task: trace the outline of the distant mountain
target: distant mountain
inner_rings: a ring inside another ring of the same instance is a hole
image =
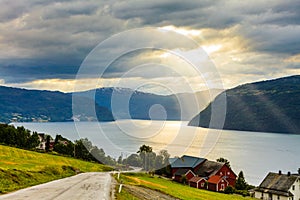
[[[220,104],[222,96],[226,95],[227,99],[227,107],[225,123],[223,129],[239,130],[246,131],[271,132],[300,134],[300,76],[292,76],[271,80],[242,85],[232,89],[227,90],[223,93],[217,96],[215,100],[205,109],[201,112],[189,122],[189,125],[214,128],[219,128],[217,124],[210,126],[210,122],[212,104],[216,105]]]
[[[72,95],[60,92],[45,91],[35,90],[29,90],[14,88],[0,86],[0,122],[5,122],[7,123],[16,121],[19,122],[46,121],[59,122],[64,121],[68,121],[72,120],[76,117],[76,119],[85,121],[90,120],[90,121],[97,120],[93,115],[86,107],[95,103],[92,101],[84,97],[80,97],[77,102],[80,106],[80,110],[76,111],[76,116],[73,117],[72,108]],[[113,120],[111,112],[106,108],[96,105],[96,109],[97,117],[99,121],[109,121]]]
[[[96,105],[97,117],[99,121],[110,121],[116,119],[134,119],[181,120],[188,121],[200,111],[205,108],[221,90],[216,90],[197,92],[196,94],[190,93],[183,93],[164,96],[150,93],[146,93],[125,88],[101,88],[82,92],[70,93],[55,92],[51,91],[31,90],[15,88],[0,86],[0,122],[30,122],[34,121],[45,122],[49,121],[54,122],[78,120],[81,121],[93,121],[97,120],[94,115],[93,105]],[[72,111],[72,103],[78,108]],[[74,102],[72,97],[76,97]]]
[[[125,88],[100,88],[98,89],[75,93],[77,95],[89,98],[95,100],[97,104],[107,108],[113,112],[115,119],[153,119],[160,120],[164,119],[171,120],[189,120],[208,105],[215,97],[215,96],[221,92],[220,90],[202,91],[195,94],[191,93],[182,93],[164,96],[150,93],[146,93]],[[197,109],[194,105],[196,105]]]

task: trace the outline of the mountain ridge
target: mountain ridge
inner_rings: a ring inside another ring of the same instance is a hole
[[[72,121],[74,117],[72,111],[72,96],[68,94],[57,91],[37,90],[29,90],[25,89],[0,86],[0,121],[5,123],[16,122],[32,122],[36,121],[41,122],[45,122],[52,121],[50,122]],[[92,116],[95,114],[86,112],[84,109],[81,109],[77,117],[82,120],[90,120],[109,121],[113,120],[111,112],[107,109],[101,106],[95,105],[96,117]],[[90,105],[94,103],[90,100],[82,97],[78,99],[78,103],[84,102],[83,107],[88,104]]]
[[[287,133],[291,133],[300,134],[300,75],[296,75],[292,76],[284,77],[281,78],[263,81],[245,84],[228,90],[216,97],[212,103],[192,119],[189,123],[190,126],[197,126],[209,128],[221,128],[210,124],[211,111],[213,103],[217,104],[221,97],[221,95],[226,95],[227,107],[226,116],[223,129],[232,130],[266,132]]]
[[[71,93],[65,93],[58,91],[36,90],[0,86],[0,122],[10,123],[11,122],[42,122],[81,121],[111,121],[117,119],[142,119],[165,120],[189,120],[207,105],[219,92],[219,90],[205,91],[199,92],[195,94],[191,93],[183,93],[168,95],[160,95],[138,91],[127,88],[115,88],[111,87],[101,88],[86,91]],[[188,105],[192,100],[197,103],[198,111]],[[114,106],[111,105],[113,92],[117,101],[113,101]],[[93,110],[93,104],[96,105],[97,119]],[[164,108],[156,107],[156,103]],[[72,107],[75,101],[75,111]],[[122,101],[127,98],[128,102]]]

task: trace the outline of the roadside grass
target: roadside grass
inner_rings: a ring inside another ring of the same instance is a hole
[[[119,194],[118,191],[118,187],[116,187],[116,190],[115,195],[117,200],[138,200],[140,199],[136,197],[129,192],[128,192],[126,188],[123,188]]]
[[[111,167],[99,164],[61,156],[57,155],[53,155],[24,150],[16,148],[0,145],[0,194],[9,192],[20,189],[39,184],[62,178],[68,177],[76,174],[80,172],[96,172],[109,171],[113,169]]]
[[[187,200],[237,200],[254,199],[249,197],[243,197],[239,195],[233,195],[215,192],[193,188],[186,185],[180,184],[176,182],[155,176],[154,177],[144,173],[124,173],[126,174],[121,174],[120,179],[124,184],[128,184],[135,185],[152,189],[172,196],[180,199]]]

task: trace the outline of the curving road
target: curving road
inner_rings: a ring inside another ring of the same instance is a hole
[[[110,192],[111,190],[111,183],[112,179],[109,173],[100,173],[87,173],[79,174],[75,176],[54,181],[39,185],[24,189],[8,194],[0,196],[0,200],[65,200],[69,199],[76,200],[109,200],[111,196]]]

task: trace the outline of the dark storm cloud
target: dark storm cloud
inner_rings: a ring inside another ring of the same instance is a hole
[[[194,29],[203,29],[226,30],[235,27],[234,32],[230,33],[233,37],[237,35],[241,36],[251,44],[250,48],[252,52],[280,55],[284,57],[300,54],[300,2],[295,0],[283,1],[279,0],[269,1],[244,1],[240,2],[231,0],[227,1],[223,0],[212,1],[208,0],[200,1],[189,0],[185,1],[156,0],[148,1],[138,1],[134,0],[118,1],[74,0],[76,1],[28,0],[20,1],[0,0],[0,79],[10,82],[24,80],[32,80],[50,78],[58,78],[65,79],[74,77],[81,63],[91,50],[99,43],[112,35],[128,29],[149,26],[169,26],[184,27]],[[122,48],[122,43],[114,44],[113,48]]]
[[[139,2],[131,0],[132,1],[122,1],[113,5],[112,9],[112,13],[115,17],[126,20],[131,19],[139,19],[141,25],[167,25],[171,24],[177,26],[191,26],[195,28],[207,28],[205,27],[222,28],[227,27],[239,21],[238,16],[233,15],[231,14],[229,15],[226,10],[222,9],[222,6],[224,6],[224,2],[220,1],[193,1],[195,0],[181,1],[178,0],[174,1],[165,1],[167,0],[157,1],[159,0],[144,2]]]

